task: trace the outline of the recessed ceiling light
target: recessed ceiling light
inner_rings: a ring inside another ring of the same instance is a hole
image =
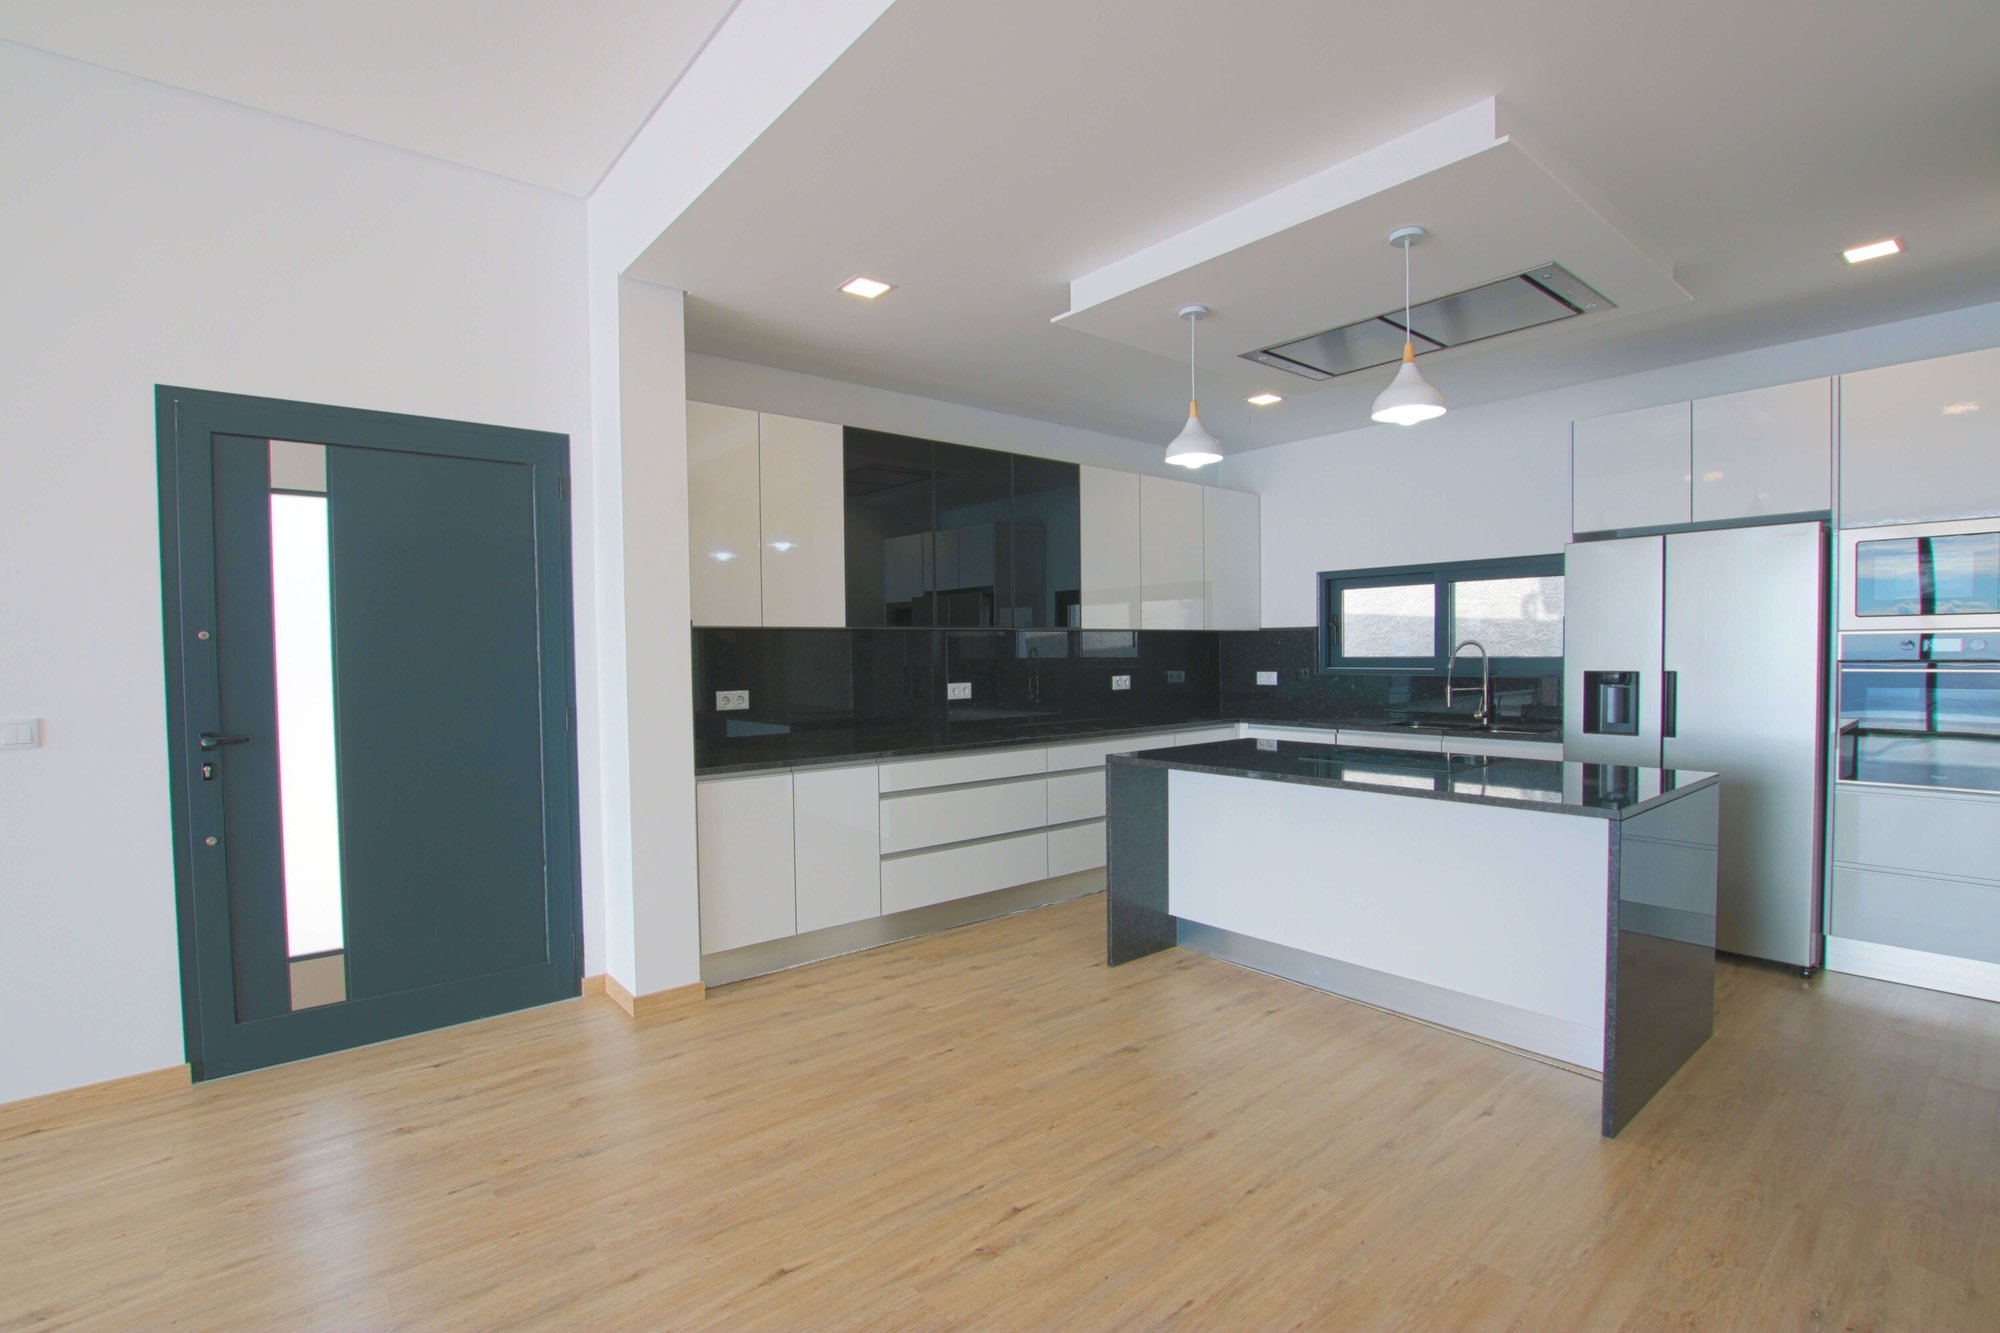
[[[1866,261],[1899,253],[1902,247],[1899,239],[1893,237],[1843,250],[1843,258],[1850,264],[1858,264]]]
[[[1949,404],[1941,408],[1942,415],[1962,415],[1980,410],[1981,404],[1976,401],[1962,401]]]
[[[1275,405],[1283,400],[1281,396],[1273,393],[1263,392],[1250,397],[1246,400],[1252,405],[1261,406]]]
[[[841,286],[840,291],[869,300],[873,300],[893,289],[894,285],[860,275],[856,275]]]

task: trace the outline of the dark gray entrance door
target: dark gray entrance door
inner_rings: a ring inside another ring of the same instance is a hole
[[[562,436],[161,387],[158,397],[167,655],[184,1001],[189,1056],[198,1078],[226,1074],[577,994],[580,965],[565,440]]]

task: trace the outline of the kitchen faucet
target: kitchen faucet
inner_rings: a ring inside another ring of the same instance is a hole
[[[1448,661],[1446,687],[1444,701],[1447,711],[1451,707],[1454,697],[1454,683],[1453,678],[1457,657],[1467,648],[1478,648],[1482,658],[1482,673],[1478,708],[1474,712],[1474,721],[1483,726],[1489,722],[1490,698],[1490,655],[1484,645],[1478,641],[1468,639],[1460,642],[1454,649]]]

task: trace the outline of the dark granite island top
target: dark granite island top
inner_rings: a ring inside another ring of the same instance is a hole
[[[1462,754],[1390,750],[1276,740],[1235,739],[1109,756],[1110,765],[1132,764],[1225,776],[1382,792],[1439,800],[1510,807],[1612,820],[1628,819],[1719,781],[1716,773]]]
[[[1110,757],[1107,766],[1107,961],[1115,966],[1178,946],[1391,1010],[1601,1077],[1601,1133],[1614,1136],[1705,1040],[1712,1028],[1719,778],[1709,773],[1237,739]]]

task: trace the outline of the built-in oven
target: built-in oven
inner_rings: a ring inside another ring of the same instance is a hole
[[[1841,629],[1847,631],[1971,632],[1979,626],[2000,631],[2000,518],[1844,530],[1841,535]]]
[[[1838,781],[1851,784],[2000,794],[2000,618],[1989,617],[1988,624],[1950,633],[1842,633],[1838,669]]]

